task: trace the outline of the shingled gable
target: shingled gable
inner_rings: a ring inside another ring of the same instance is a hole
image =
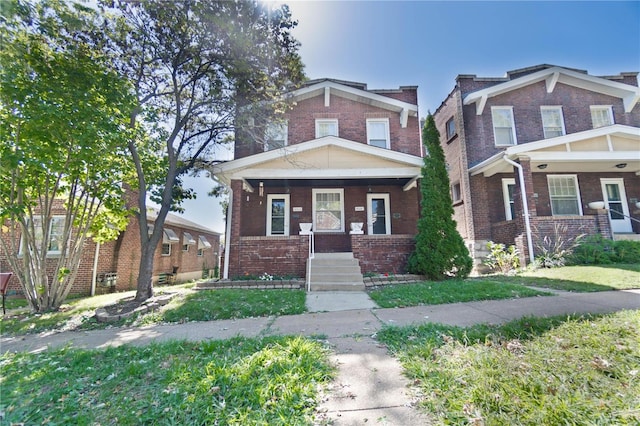
[[[338,178],[344,179],[363,178],[393,178],[414,181],[421,175],[422,158],[412,155],[376,147],[332,136],[325,137],[231,161],[214,166],[213,173],[224,183],[228,185],[232,179],[244,179],[245,189],[253,190],[247,179],[275,179],[284,177],[293,179]]]
[[[484,89],[472,92],[466,95],[463,100],[464,105],[476,104],[476,115],[481,115],[488,99],[541,81],[545,81],[547,93],[552,93],[558,83],[564,84],[616,97],[623,100],[625,112],[629,113],[640,100],[640,88],[629,84],[620,83],[607,78],[592,76],[580,71],[556,66],[550,66],[541,70],[511,79],[509,78],[517,76],[516,72],[508,73],[509,80]]]
[[[512,165],[502,160],[506,157],[513,160],[523,157],[528,158],[534,167],[540,164],[547,164],[546,172],[562,172],[564,167],[573,168],[578,162],[582,172],[610,172],[615,170],[615,165],[623,162],[627,164],[625,171],[640,174],[640,129],[631,126],[621,125],[613,125],[595,129],[509,147],[503,151],[470,168],[469,173],[473,176],[480,174],[489,177],[499,173],[512,173]]]

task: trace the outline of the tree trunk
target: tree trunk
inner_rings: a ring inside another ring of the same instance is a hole
[[[135,300],[139,302],[145,301],[153,296],[153,288],[152,283],[154,254],[155,250],[150,248],[151,244],[149,242],[142,244],[142,249],[137,284],[137,290]]]

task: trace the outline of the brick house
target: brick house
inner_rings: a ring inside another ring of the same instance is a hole
[[[408,255],[412,252],[419,213],[419,193],[416,183],[421,174],[422,154],[417,102],[417,86],[387,90],[368,90],[366,84],[328,79],[307,81],[302,87],[288,94],[293,106],[285,115],[285,121],[269,126],[263,141],[247,135],[256,133],[238,129],[233,160],[214,166],[213,177],[230,189],[224,268],[224,279],[246,274],[257,275],[264,273],[302,277],[307,275],[307,258],[326,253],[352,253],[362,272],[404,272]]]
[[[595,77],[585,71],[549,65],[541,65],[509,72],[502,78],[483,78],[472,75],[458,75],[454,89],[434,113],[448,165],[455,216],[459,230],[478,262],[485,256],[487,241],[516,244],[524,258],[536,253],[544,236],[554,237],[557,228],[570,236],[599,233],[608,238],[633,238],[640,233],[640,144],[640,92],[636,73],[622,73],[615,76]],[[591,203],[604,201],[604,207]]]
[[[163,239],[155,252],[153,278],[154,284],[185,281],[202,278],[204,269],[211,273],[219,266],[220,234],[176,215],[168,214],[164,227]],[[140,256],[140,243],[137,219],[131,218],[127,227],[116,240],[98,245],[89,239],[85,243],[79,269],[70,293],[86,295],[109,291],[124,291],[136,288]],[[51,241],[48,256],[51,260],[51,266],[53,269],[56,256],[56,228],[60,229],[64,218],[61,203],[58,209],[60,216],[54,216]],[[5,272],[10,271],[5,252],[0,251],[0,271]],[[14,274],[9,285],[9,292],[21,292],[20,283]],[[152,225],[156,215],[151,209],[147,216]]]

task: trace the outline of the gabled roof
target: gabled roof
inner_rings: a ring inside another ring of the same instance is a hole
[[[420,175],[423,162],[422,158],[412,155],[331,136],[321,138],[234,160],[213,166],[212,174],[222,182],[228,185],[232,179],[244,179],[246,188],[252,190],[246,179],[329,179],[404,178],[414,179]]]
[[[547,93],[552,93],[558,82],[568,85],[619,98],[623,100],[625,112],[630,112],[640,100],[640,87],[613,81],[605,78],[592,76],[580,71],[556,66],[551,66],[496,85],[467,94],[463,100],[464,105],[476,104],[476,114],[481,115],[488,99],[541,81],[545,81]]]
[[[537,166],[544,164],[544,172],[565,172],[569,171],[580,172],[617,172],[622,171],[640,173],[640,128],[623,125],[613,125],[543,140],[512,146],[480,163],[470,168],[469,173],[473,176],[481,173],[485,176],[491,176],[497,173],[511,173],[514,167],[502,160],[505,156],[513,161],[518,158],[525,157],[531,161],[533,171],[538,171]],[[615,167],[620,164],[625,164],[624,169]]]
[[[221,235],[221,233],[212,230],[204,226],[198,224],[194,222],[188,220],[181,216],[172,213],[168,213],[165,220],[165,226],[175,226],[187,229],[195,230],[208,233],[214,235]],[[147,207],[147,220],[154,222],[158,214],[158,209],[151,207]]]
[[[361,83],[345,82],[338,80],[324,79],[308,82],[307,85],[288,94],[287,98],[294,101],[299,101],[311,98],[320,95],[324,95],[325,106],[330,106],[330,96],[334,95],[395,112],[400,114],[400,121],[403,128],[407,126],[407,120],[408,116],[418,116],[418,106],[413,104],[378,94],[373,91],[366,90],[366,85]]]

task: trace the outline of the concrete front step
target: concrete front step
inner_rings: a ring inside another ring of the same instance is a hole
[[[613,240],[618,241],[625,240],[636,241],[640,241],[640,234],[630,233],[615,233],[613,236]]]
[[[310,285],[311,291],[361,291],[365,289],[362,275],[358,260],[354,258],[352,253],[317,253],[314,259],[310,260]]]

